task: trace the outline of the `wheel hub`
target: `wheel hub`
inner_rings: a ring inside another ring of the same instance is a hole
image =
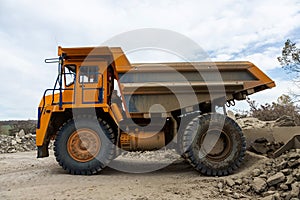
[[[69,155],[75,160],[79,162],[87,162],[93,159],[99,152],[101,146],[101,142],[97,132],[94,131],[90,129],[80,129],[71,134],[71,135],[68,140],[67,145]]]
[[[230,139],[230,136],[225,131],[216,129],[210,129],[212,130],[208,130],[205,134],[204,133],[200,139],[198,144],[202,155],[204,154],[206,158],[216,161],[221,161],[227,158],[227,157],[230,153],[232,149],[231,145],[232,143]]]

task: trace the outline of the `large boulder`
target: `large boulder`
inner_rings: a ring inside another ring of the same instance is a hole
[[[267,184],[265,180],[264,179],[259,177],[255,177],[253,180],[252,187],[256,193],[259,193],[264,192],[267,187]]]
[[[285,181],[286,179],[285,175],[281,172],[279,172],[274,175],[268,178],[267,181],[268,186],[270,186],[277,185],[277,184]]]

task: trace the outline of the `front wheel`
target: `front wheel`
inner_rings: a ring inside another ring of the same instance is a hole
[[[94,174],[100,171],[112,160],[114,156],[115,149],[114,140],[115,142],[114,134],[111,128],[108,123],[101,119],[97,119],[93,117],[89,116],[80,116],[80,117],[70,120],[63,125],[60,129],[56,137],[54,145],[54,149],[57,162],[66,170],[71,174],[82,175],[89,175]]]
[[[195,169],[204,174],[209,175],[220,176],[229,174],[239,167],[244,158],[246,147],[245,137],[244,137],[241,129],[235,121],[228,117],[217,113],[210,113],[194,118],[188,125],[182,136],[182,145],[184,154],[187,159]]]

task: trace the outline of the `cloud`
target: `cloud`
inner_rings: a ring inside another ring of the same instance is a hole
[[[275,48],[271,47],[266,49],[262,52],[253,53],[249,55],[242,57],[246,60],[252,61],[254,63],[258,66],[266,71],[267,70],[273,69],[278,67],[279,65],[277,58],[279,51],[278,53],[278,48]],[[241,57],[239,58],[235,58],[237,59],[241,59]]]
[[[198,33],[202,34],[202,37],[198,36],[198,43],[202,42],[203,45],[211,54],[212,59],[221,60],[221,59],[240,60],[250,59],[251,61],[266,64],[261,66],[264,70],[275,68],[279,66],[276,62],[276,58],[281,52],[281,47],[287,38],[292,37],[296,34],[293,30],[299,28],[298,22],[300,19],[299,9],[295,5],[300,4],[293,1],[281,1],[276,3],[269,1],[252,1],[245,4],[238,4],[232,7],[234,9],[225,9],[224,13],[220,12],[223,17],[217,18],[213,18],[198,28],[194,30],[194,36]],[[201,38],[205,38],[205,42],[201,41]]]

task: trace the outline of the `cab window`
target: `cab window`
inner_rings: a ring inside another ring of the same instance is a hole
[[[72,83],[73,85],[76,78],[76,65],[65,65],[64,78],[66,87],[68,87],[72,85]]]
[[[79,83],[83,84],[86,83],[97,83],[98,81],[99,70],[98,66],[81,66],[80,69]]]

